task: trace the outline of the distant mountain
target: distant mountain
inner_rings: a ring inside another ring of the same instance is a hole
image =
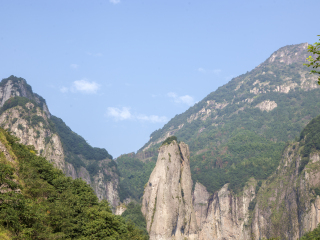
[[[74,179],[81,178],[91,185],[99,199],[107,199],[112,206],[116,207],[119,202],[118,191],[119,175],[116,163],[112,159],[112,157],[105,149],[92,147],[80,136],[71,130],[61,119],[51,115],[44,99],[37,94],[33,93],[31,86],[27,84],[26,80],[22,78],[18,78],[14,76],[4,79],[0,83],[0,126],[9,130],[19,138],[21,143],[27,145],[33,145],[38,155],[43,156],[66,174]]]
[[[143,189],[144,181],[140,181],[142,186],[133,185],[128,181],[129,177],[128,172],[121,172],[122,167],[133,159],[142,161],[154,166],[157,153],[159,146],[167,137],[175,135],[181,141],[185,142],[189,145],[191,154],[190,163],[193,181],[202,183],[211,193],[219,190],[224,184],[229,183],[229,189],[234,192],[241,191],[250,177],[260,180],[266,179],[278,167],[282,151],[287,141],[297,137],[310,120],[320,114],[320,91],[317,81],[317,77],[309,74],[310,69],[303,65],[310,54],[307,50],[308,43],[286,46],[273,53],[267,60],[251,71],[237,77],[210,94],[185,112],[174,117],[162,128],[152,133],[149,140],[136,154],[124,155],[117,159],[118,165],[123,178],[120,182],[120,186],[126,182],[129,190],[135,188]],[[129,173],[131,182],[138,182],[134,175],[139,175],[140,169]],[[128,197],[130,193],[124,192],[123,196]],[[144,192],[140,192],[140,198]]]

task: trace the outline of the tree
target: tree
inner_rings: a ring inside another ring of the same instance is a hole
[[[308,51],[315,55],[314,58],[311,56],[309,56],[306,60],[310,62],[307,64],[303,64],[309,67],[311,67],[315,70],[311,70],[311,74],[312,73],[320,74],[320,71],[316,70],[316,69],[320,67],[320,42],[315,42],[314,45],[308,45]],[[318,78],[318,83],[320,86],[320,75]],[[320,36],[319,34],[318,36]]]

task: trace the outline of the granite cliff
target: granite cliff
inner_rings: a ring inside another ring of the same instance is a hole
[[[318,128],[318,133],[302,132],[300,141],[291,143],[284,149],[280,163],[276,171],[264,181],[256,181],[253,177],[249,180],[243,190],[237,193],[230,190],[227,183],[217,192],[210,194],[204,186],[197,182],[193,191],[189,162],[189,147],[184,143],[179,144],[175,141],[160,147],[157,163],[144,190],[141,210],[147,220],[147,229],[151,239],[179,239],[218,240],[230,239],[239,240],[254,239],[254,240],[274,238],[293,240],[299,239],[306,233],[316,228],[320,222],[320,142],[310,146],[307,140],[320,133],[320,116],[311,122],[307,127]],[[309,147],[309,151],[304,150]]]
[[[189,147],[184,143],[177,143],[174,139],[171,143],[161,146],[159,150],[158,160],[146,186],[142,202],[142,212],[146,219],[147,223],[147,229],[151,240],[156,239],[170,239],[174,236],[174,239],[196,239],[197,235],[197,227],[196,218],[192,203],[192,182],[189,161]]]
[[[12,76],[2,80],[0,84],[0,126],[9,130],[20,139],[20,143],[27,145],[33,145],[38,155],[43,156],[66,174],[74,179],[81,178],[91,185],[99,199],[107,199],[111,205],[115,208],[119,203],[118,191],[119,177],[117,170],[117,166],[105,149],[101,149],[93,148],[85,142],[83,138],[76,134],[60,119],[51,115],[44,99],[37,94],[33,93],[31,86],[23,79]],[[82,141],[85,148],[81,152],[76,144],[76,141]],[[92,156],[84,156],[83,154],[89,151],[96,154]],[[75,146],[71,148],[70,145]]]

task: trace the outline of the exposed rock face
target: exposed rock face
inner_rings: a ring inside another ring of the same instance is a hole
[[[62,145],[60,140],[57,134],[51,132],[46,126],[49,125],[47,116],[39,107],[35,107],[32,103],[27,103],[25,108],[18,106],[9,109],[4,112],[0,115],[0,122],[2,127],[6,129],[10,129],[20,140],[21,143],[27,145],[33,145],[38,152],[38,154],[44,157],[52,163],[58,168],[62,170],[65,168],[64,153]],[[36,116],[41,120],[37,123],[30,122],[30,116]]]
[[[117,206],[115,213],[115,215],[122,215],[123,211],[124,213],[127,208],[125,204],[121,204]]]
[[[22,106],[14,106],[2,112],[0,116],[0,125],[5,129],[9,129],[13,134],[19,138],[21,143],[27,145],[33,145],[38,154],[44,157],[67,175],[73,178],[81,178],[91,185],[99,199],[99,200],[106,199],[114,209],[119,203],[118,189],[119,181],[119,176],[106,165],[113,160],[107,159],[99,161],[99,171],[92,177],[85,167],[81,166],[76,169],[71,163],[65,161],[65,157],[66,153],[59,136],[50,125],[50,119],[51,115],[46,104],[44,99],[40,96],[32,92],[32,88],[28,85],[24,79],[12,76],[7,79],[2,80],[0,84],[0,108],[11,98],[18,96],[27,98],[31,100]]]
[[[309,162],[300,174],[299,169],[302,157],[300,156],[299,143],[294,143],[289,146],[285,150],[280,164],[276,172],[263,183],[258,194],[255,193],[256,181],[252,178],[244,189],[242,193],[235,195],[228,190],[228,183],[217,192],[210,196],[203,185],[196,183],[193,195],[193,203],[196,217],[199,228],[198,234],[199,240],[216,239],[237,239],[241,240],[252,239],[256,240],[274,238],[293,240],[299,239],[303,234],[316,228],[320,222],[320,198],[319,194],[320,178],[320,153],[311,153]],[[249,210],[249,206],[252,201],[257,201],[254,209]]]
[[[151,240],[154,239],[183,239],[197,239],[197,227],[196,218],[192,203],[192,182],[189,161],[189,147],[184,143],[178,144],[175,140],[168,145],[165,145],[160,148],[158,158],[156,165],[145,188],[142,204],[142,214],[146,217],[147,227]]]
[[[314,189],[319,189],[320,183],[320,157],[319,153],[311,153],[309,162],[300,174],[299,168],[301,165],[302,157],[300,156],[299,143],[294,143],[286,148],[281,162],[277,170],[262,186],[257,197],[257,202],[253,217],[252,226],[252,232],[255,239],[263,238],[280,237],[280,239],[285,239],[294,240],[300,238],[303,234],[316,228],[320,221],[320,200],[319,193]]]
[[[209,197],[209,195],[203,185],[197,183],[194,192],[194,207],[196,214],[199,227],[199,240],[217,239],[222,240],[226,239],[245,240],[250,239],[250,229],[246,225],[249,220],[249,212],[248,207],[250,203],[255,196],[255,181],[251,180],[249,184],[245,187],[243,192],[238,196],[234,196],[228,189],[228,184],[227,184],[217,192]]]
[[[258,108],[262,111],[267,111],[267,112],[272,110],[277,107],[277,103],[274,101],[273,101],[268,100],[264,101],[260,103],[257,106],[256,104],[256,108]]]
[[[191,129],[190,125],[185,124],[191,123],[199,119],[204,122],[208,120],[214,122],[211,124],[219,129],[226,123],[233,120],[228,120],[233,114],[237,114],[240,111],[245,111],[257,107],[264,111],[270,111],[281,105],[284,94],[290,95],[294,92],[307,91],[311,91],[319,88],[317,77],[315,74],[310,74],[310,69],[303,65],[310,54],[307,50],[308,43],[286,46],[276,51],[264,62],[251,71],[247,73],[235,78],[225,85],[210,94],[204,99],[193,106],[183,114],[175,117],[164,126],[164,128],[151,134],[150,139],[139,151],[139,153],[145,151],[162,142],[168,137],[175,135],[179,137],[187,131],[191,132],[195,135],[195,131],[199,131],[199,129]],[[270,101],[260,105],[259,97],[263,97],[263,100],[267,99]],[[197,133],[204,135],[211,130],[208,129]],[[300,127],[304,127],[307,123],[303,123]],[[179,126],[184,126],[182,132]],[[185,139],[190,145],[189,139]],[[233,95],[233,99],[229,97]]]

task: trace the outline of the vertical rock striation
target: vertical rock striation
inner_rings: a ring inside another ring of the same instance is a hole
[[[12,76],[8,78],[4,79],[0,82],[0,126],[11,131],[14,135],[20,139],[20,143],[27,145],[33,145],[38,154],[44,157],[56,167],[64,172],[68,176],[74,178],[81,178],[92,186],[99,200],[106,199],[111,205],[115,209],[119,202],[118,189],[119,181],[119,177],[115,170],[116,167],[111,167],[107,164],[114,160],[109,159],[99,160],[96,173],[90,175],[86,167],[96,160],[87,161],[80,154],[78,157],[85,161],[87,166],[78,166],[66,161],[67,152],[62,143],[61,139],[52,122],[52,118],[45,101],[42,97],[32,92],[31,86],[27,84],[26,80]],[[17,99],[14,97],[22,97]]]
[[[142,203],[142,212],[146,219],[148,232],[151,240],[156,239],[182,239],[197,239],[197,224],[192,202],[192,183],[189,160],[189,149],[187,144],[183,143],[178,144],[174,139],[170,144],[166,144],[160,147],[159,153],[156,165],[145,188]]]

